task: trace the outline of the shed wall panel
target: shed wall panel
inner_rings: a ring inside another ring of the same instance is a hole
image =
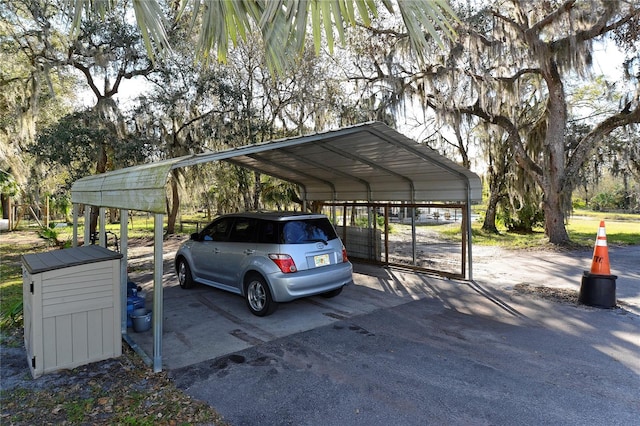
[[[105,351],[103,341],[103,330],[102,328],[104,323],[103,314],[103,310],[92,310],[87,313],[87,322],[89,330],[96,330],[93,332],[89,333],[87,341],[88,359],[98,359]]]
[[[101,327],[102,335],[102,340],[103,350],[111,353],[115,356],[119,356],[120,353],[115,354],[114,343],[114,334],[119,334],[116,330],[116,323],[118,331],[120,329],[120,325],[116,320],[115,309],[111,308],[101,310],[102,318],[102,322],[103,326]],[[117,318],[119,319],[120,315],[118,314]],[[120,340],[117,341],[120,343]]]
[[[50,318],[40,324],[39,326],[43,331],[43,338],[40,344],[42,348],[42,357],[38,357],[36,360],[36,368],[39,373],[38,376],[44,372],[48,366],[53,366],[58,365],[57,360],[56,333],[56,323],[55,318]]]
[[[72,320],[72,359],[76,360],[88,358],[88,338],[89,334],[88,319],[88,312],[84,311],[71,314]]]
[[[46,318],[54,318],[59,315],[63,315],[70,314],[75,312],[84,311],[84,312],[111,308],[115,305],[113,299],[111,296],[105,297],[88,300],[83,300],[78,302],[71,300],[67,303],[57,303],[50,306],[43,306],[43,316]]]
[[[60,315],[54,318],[56,327],[55,328],[55,340],[54,344],[56,348],[56,363],[53,367],[65,366],[72,365],[73,359],[73,329],[72,314],[66,314],[64,315]],[[45,371],[49,369],[45,366]]]

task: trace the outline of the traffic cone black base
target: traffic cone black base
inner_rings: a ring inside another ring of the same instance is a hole
[[[579,303],[595,307],[604,308],[612,308],[616,307],[616,282],[617,276],[613,275],[598,275],[585,271],[583,275],[578,299]]]

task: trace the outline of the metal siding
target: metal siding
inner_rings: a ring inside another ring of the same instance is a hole
[[[153,163],[140,165],[83,178],[75,182],[72,187],[72,202],[104,207],[124,208],[163,213],[165,209],[164,199],[165,193],[165,187],[169,172],[176,163],[192,157],[192,156],[171,159]]]
[[[165,200],[166,192],[164,185],[160,188],[148,188],[138,189],[134,187],[130,189],[102,191],[102,199],[103,205],[115,208],[128,209],[151,212],[164,212],[166,208]]]

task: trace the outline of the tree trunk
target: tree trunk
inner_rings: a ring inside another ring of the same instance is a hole
[[[108,160],[107,153],[107,148],[105,144],[101,144],[99,148],[98,156],[96,164],[96,173],[101,174],[106,172]],[[95,206],[91,206],[90,221],[90,233],[95,234],[97,230],[97,227],[99,215],[99,207]]]
[[[545,199],[543,203],[543,207],[545,216],[545,232],[548,237],[550,243],[558,245],[565,245],[569,243],[569,237],[564,223],[565,214],[561,206],[560,195],[552,192],[548,195],[545,195]]]
[[[180,205],[179,190],[176,176],[172,174],[171,183],[171,203],[167,207],[168,214],[166,235],[170,235],[175,233],[175,226]]]
[[[508,145],[502,142],[502,133],[496,140],[495,145],[493,145],[490,137],[486,138],[489,165],[488,172],[489,187],[490,193],[484,220],[481,229],[486,232],[497,234],[498,230],[496,226],[497,206],[499,202],[505,195],[507,166],[510,160],[508,154]]]
[[[497,234],[498,232],[496,225],[496,221],[497,207],[498,201],[502,198],[502,194],[496,190],[491,190],[491,191],[482,227],[481,229],[486,232]]]
[[[565,245],[570,242],[565,225],[565,215],[567,200],[572,195],[563,193],[563,182],[565,178],[565,133],[567,121],[566,103],[562,81],[554,62],[548,65],[548,72],[543,73],[549,92],[546,134],[544,138],[544,151],[542,187],[544,194],[543,208],[545,215],[545,232],[552,244]]]
[[[0,201],[2,213],[2,218],[5,219],[10,219],[10,196],[7,194],[0,194]]]
[[[260,210],[261,207],[260,202],[261,195],[262,189],[261,177],[261,173],[256,171],[255,173],[254,171],[254,192],[253,201],[254,205],[253,209],[256,210]]]

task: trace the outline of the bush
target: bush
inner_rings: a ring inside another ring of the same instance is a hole
[[[365,216],[361,216],[356,218],[355,222],[356,226],[364,228],[368,228],[368,218]],[[377,225],[378,229],[384,229],[384,216],[377,216]]]
[[[504,205],[499,208],[497,216],[499,221],[510,231],[517,232],[532,232],[534,227],[542,227],[544,224],[544,212],[537,207],[531,204],[527,204],[516,210],[509,204],[506,209]]]
[[[23,315],[23,301],[19,301],[12,304],[8,310],[0,314],[0,330],[5,330],[17,327],[22,325]]]
[[[597,211],[625,210],[629,208],[631,203],[631,196],[622,186],[617,186],[611,191],[606,191],[600,192],[590,199],[590,203],[592,210]]]

